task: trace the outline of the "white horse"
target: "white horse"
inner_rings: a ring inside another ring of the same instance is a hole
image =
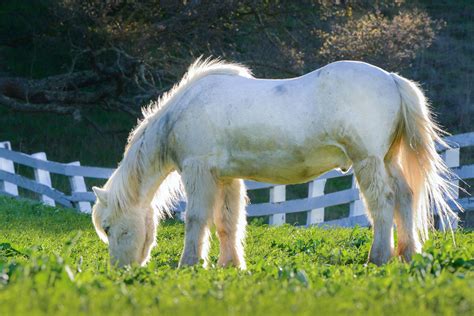
[[[93,209],[93,222],[100,238],[108,243],[112,264],[120,266],[136,263],[143,265],[149,260],[159,218],[168,213],[170,206],[184,191],[187,197],[185,240],[180,266],[197,264],[201,258],[207,264],[210,227],[214,221],[220,243],[219,266],[234,265],[242,269],[246,267],[243,248],[246,223],[246,192],[242,178],[279,184],[292,184],[306,182],[334,168],[348,170],[352,165],[372,223],[374,236],[368,260],[377,264],[384,264],[394,255],[400,255],[409,261],[421,248],[428,235],[432,207],[445,217],[456,216],[444,200],[452,198],[447,180],[448,170],[434,148],[436,142],[445,145],[439,136],[440,130],[432,119],[424,94],[414,82],[366,63],[350,61],[335,62],[298,78],[278,80],[256,79],[244,66],[219,61],[198,59],[190,68],[179,84],[144,112],[144,118],[130,134],[122,162],[103,188],[93,188],[98,199]],[[398,232],[398,247],[395,253],[393,234],[394,219]]]

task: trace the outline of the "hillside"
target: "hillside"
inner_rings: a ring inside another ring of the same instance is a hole
[[[330,57],[323,58],[311,53],[321,45],[321,39],[316,33],[310,38],[302,38],[309,30],[303,29],[320,14],[318,22],[322,30],[328,29],[322,17],[328,9],[331,15],[324,17],[336,21],[341,11],[315,6],[302,2],[283,9],[270,7],[255,18],[252,14],[239,11],[224,21],[218,20],[209,22],[210,28],[203,21],[193,22],[198,29],[210,33],[203,38],[191,32],[192,42],[186,44],[181,35],[172,32],[177,38],[168,38],[158,47],[150,46],[151,60],[168,72],[161,85],[164,90],[180,78],[188,64],[199,54],[220,56],[248,64],[259,77],[272,78],[298,75],[319,67],[330,61]],[[435,109],[439,113],[438,120],[452,133],[471,131],[474,127],[472,120],[473,115],[472,96],[474,65],[472,57],[474,53],[474,5],[472,1],[437,1],[402,2],[401,9],[388,0],[385,14],[389,16],[400,10],[424,10],[431,19],[437,22],[439,27],[429,48],[419,50],[414,59],[397,67],[389,66],[389,70],[400,71],[403,75],[421,82]],[[128,131],[135,124],[137,116],[118,111],[114,111],[98,101],[95,105],[84,109],[80,119],[73,116],[31,112],[19,112],[0,106],[0,140],[10,140],[16,150],[27,152],[46,151],[51,159],[65,162],[79,160],[84,164],[106,166],[115,166],[121,156]],[[61,32],[71,32],[75,30],[58,28],[54,23],[56,16],[48,10],[48,4],[56,1],[23,2],[5,1],[0,4],[0,36],[7,45],[0,44],[0,75],[21,76],[35,78],[62,73],[71,66],[70,47]],[[274,55],[274,61],[267,58],[267,52],[274,50],[271,38],[278,38],[282,45]],[[366,60],[384,65],[384,60],[367,54]],[[165,11],[164,19],[171,20],[176,13]],[[350,12],[350,3],[340,9],[347,16]],[[354,15],[362,13],[354,8]],[[369,3],[364,8],[372,8]],[[43,34],[39,38],[33,34]],[[205,45],[202,40],[209,41]]]

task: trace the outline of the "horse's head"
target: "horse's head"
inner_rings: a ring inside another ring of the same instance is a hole
[[[111,264],[115,266],[121,267],[135,263],[143,266],[149,259],[151,250],[155,243],[156,221],[154,217],[153,211],[150,206],[144,207],[137,207],[127,210],[121,210],[112,203],[109,203],[109,192],[104,189],[92,187],[97,199],[92,212],[93,224],[100,239],[109,245],[109,251]]]

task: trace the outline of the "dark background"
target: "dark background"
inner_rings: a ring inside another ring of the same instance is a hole
[[[239,1],[118,1],[40,0],[34,1],[4,0],[0,3],[0,141],[10,140],[14,150],[31,153],[45,150],[50,160],[65,162],[80,160],[83,165],[115,167],[121,157],[128,132],[140,117],[140,108],[168,89],[181,78],[189,64],[200,55],[220,57],[226,60],[240,62],[252,68],[256,77],[279,78],[298,76],[336,60],[347,59],[363,60],[420,82],[429,98],[442,126],[453,134],[473,131],[474,9],[474,1]],[[350,185],[350,179],[342,179],[327,184],[327,192]],[[302,185],[288,192],[289,198],[306,195],[306,186]],[[462,163],[472,159],[473,153],[467,150],[462,153]]]

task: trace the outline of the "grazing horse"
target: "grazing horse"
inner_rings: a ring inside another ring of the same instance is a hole
[[[306,182],[334,168],[346,171],[352,166],[373,228],[373,240],[368,261],[378,264],[386,263],[393,255],[398,255],[409,261],[421,248],[428,235],[428,229],[431,223],[431,209],[436,209],[443,217],[456,216],[445,200],[452,198],[448,180],[449,171],[435,150],[435,142],[447,146],[439,137],[441,131],[433,121],[425,96],[416,83],[363,62],[347,61],[335,62],[297,78],[276,80],[259,79],[252,76],[250,70],[240,65],[213,60],[198,60],[191,65],[181,82],[143,111],[144,118],[130,134],[122,161],[103,188],[93,188],[98,199],[93,209],[93,223],[100,238],[109,244],[111,263],[120,266],[136,263],[143,265],[149,260],[151,250],[155,243],[157,226],[160,219],[170,212],[170,207],[185,194],[187,198],[184,250],[180,260],[180,266],[197,264],[202,258],[206,266],[209,247],[210,227],[214,222],[220,244],[219,266],[234,265],[245,270],[244,243],[246,224],[246,191],[242,179],[282,184],[293,184]],[[395,221],[398,232],[398,248],[394,248],[393,229]]]

